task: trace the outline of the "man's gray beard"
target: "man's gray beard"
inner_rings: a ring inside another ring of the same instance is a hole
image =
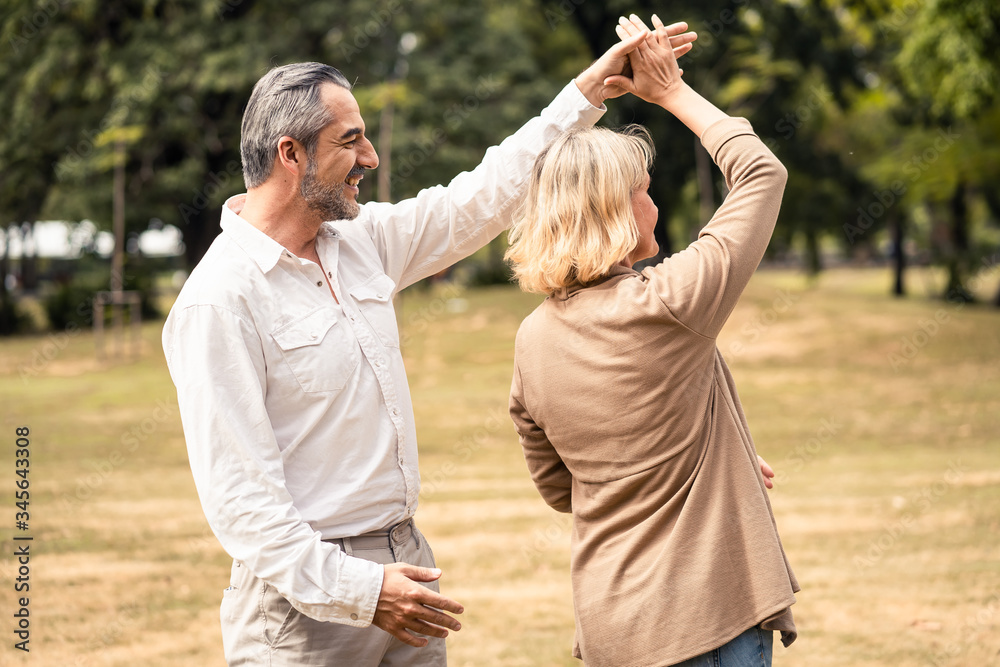
[[[310,159],[305,176],[300,186],[300,193],[310,209],[318,213],[323,221],[344,220],[349,220],[357,217],[360,209],[356,201],[345,197],[343,187],[321,183],[317,176],[317,164],[314,159]]]

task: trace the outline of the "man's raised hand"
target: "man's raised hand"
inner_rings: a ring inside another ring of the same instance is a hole
[[[629,44],[628,55],[632,71],[630,75],[617,74],[607,77],[604,82],[606,86],[616,86],[647,101],[667,107],[667,100],[686,85],[681,78],[682,72],[677,64],[677,51],[690,51],[692,39],[685,41],[679,46],[675,45],[674,40],[695,33],[686,33],[677,37],[670,36],[681,26],[686,29],[686,24],[681,23],[666,27],[655,14],[652,18],[654,29],[652,33],[637,15],[633,14],[629,19],[621,18],[616,29],[622,40],[619,45]],[[637,37],[643,37],[639,43],[631,47]]]

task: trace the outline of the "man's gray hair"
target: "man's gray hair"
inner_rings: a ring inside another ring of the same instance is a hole
[[[248,189],[262,185],[270,176],[277,153],[277,142],[280,137],[287,135],[302,143],[309,157],[315,156],[319,132],[334,119],[321,100],[320,91],[323,84],[332,83],[349,90],[352,86],[340,71],[330,66],[313,61],[286,65],[272,69],[256,83],[243,116],[241,131],[241,153],[245,184]]]

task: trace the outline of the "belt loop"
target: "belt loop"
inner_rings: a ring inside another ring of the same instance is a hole
[[[351,538],[349,537],[342,538],[343,549],[345,553],[349,556],[353,556],[353,549],[351,543]]]
[[[390,538],[392,542],[402,544],[409,540],[412,535],[412,527],[411,523],[412,519],[409,518],[393,527],[390,533]]]

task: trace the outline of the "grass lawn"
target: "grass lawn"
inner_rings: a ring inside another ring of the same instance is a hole
[[[779,473],[771,497],[782,538],[803,589],[794,608],[801,637],[789,650],[776,645],[774,664],[784,666],[983,665],[1000,663],[1000,310],[916,299],[898,301],[885,296],[888,278],[881,271],[831,270],[813,284],[793,272],[759,271],[718,342],[735,376],[758,450]],[[159,346],[160,322],[143,328],[143,353],[139,361],[96,362],[89,331],[0,340],[0,393],[7,510],[2,511],[0,573],[0,665],[223,665],[217,606],[228,579],[230,562],[205,524],[188,468],[175,397]],[[417,518],[444,570],[443,591],[465,604],[464,629],[449,639],[451,665],[580,665],[568,655],[573,638],[568,518],[548,509],[532,487],[506,410],[514,332],[519,322],[540,300],[511,288],[468,290],[438,287],[428,293],[406,292],[397,303],[421,446],[422,498]],[[30,655],[14,650],[16,564],[13,535],[30,535]],[[30,531],[14,530],[15,427],[30,427]],[[981,283],[984,296],[997,285],[996,271]]]

